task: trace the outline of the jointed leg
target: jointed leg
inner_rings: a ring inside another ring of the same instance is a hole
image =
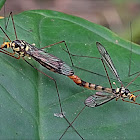
[[[41,73],[54,81],[56,88],[59,101],[60,110],[60,114],[61,113],[63,117],[68,123],[75,131],[83,140],[82,136],[78,133],[78,132],[71,124],[68,120],[63,113],[63,111],[61,103],[60,94],[59,94],[57,85],[56,80],[46,74],[34,66],[22,57],[25,62],[27,63],[32,67]]]
[[[81,113],[82,113],[86,106],[85,105],[82,109],[74,119],[71,123],[68,124],[70,124],[65,130],[59,139],[60,140],[61,140],[64,135],[67,131],[72,125]],[[82,136],[81,138],[83,139]]]
[[[18,39],[17,36],[16,30],[14,22],[13,15],[11,11],[10,14],[9,14],[7,22],[5,26],[5,29],[7,29],[10,17],[11,17],[12,21],[15,34],[16,38],[17,39]]]
[[[65,41],[59,41],[61,42],[56,42],[56,43],[46,46],[40,49],[44,49],[48,47],[53,46],[57,44],[64,43],[65,46],[67,50],[65,50],[69,55],[71,63],[72,63],[72,66],[74,66],[71,56],[71,54]],[[64,49],[63,48],[63,50],[64,50]]]
[[[129,101],[122,99],[122,101],[131,103],[135,104],[140,105],[139,103]]]
[[[0,52],[10,56],[17,59],[20,59],[20,56],[16,57],[17,56],[13,56],[15,55],[3,49],[0,49]],[[4,51],[1,51],[2,50]]]

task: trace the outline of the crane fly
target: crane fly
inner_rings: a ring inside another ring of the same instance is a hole
[[[116,69],[114,65],[110,56],[107,51],[101,43],[97,42],[96,41],[96,45],[101,56],[101,60],[105,69],[107,75],[111,88],[104,87],[96,84],[90,84],[90,89],[100,91],[95,94],[90,96],[86,99],[84,103],[85,105],[75,118],[71,123],[65,130],[63,134],[61,135],[60,139],[62,139],[62,138],[69,128],[75,121],[78,117],[83,111],[85,108],[86,107],[97,107],[102,105],[114,99],[116,99],[116,102],[119,99],[123,100],[122,101],[131,103],[135,104],[140,105],[140,104],[135,102],[137,97],[139,97],[140,95],[139,93],[136,97],[133,93],[140,91],[140,90],[138,90],[130,92],[130,91],[127,87],[132,83],[139,77],[140,73],[126,86],[124,87],[122,82]],[[117,80],[121,85],[121,87],[116,89],[112,88],[111,82],[107,71],[106,66],[108,67],[116,78]],[[125,100],[125,99],[129,99],[130,100]]]
[[[102,55],[101,55],[103,58],[101,60],[106,63],[108,67],[112,67],[112,71],[115,75],[116,76],[118,81],[121,83],[122,87],[123,88],[118,88],[115,90],[116,89],[105,88],[101,86],[83,81],[83,80],[74,74],[74,72],[71,67],[70,67],[63,61],[57,57],[44,51],[43,49],[47,48],[47,47],[55,45],[55,44],[64,43],[67,49],[67,52],[70,54],[67,46],[64,40],[39,49],[23,40],[19,40],[17,37],[16,31],[13,18],[12,13],[10,13],[9,17],[11,16],[15,33],[16,39],[17,40],[11,41],[11,40],[7,34],[5,32],[1,26],[0,27],[0,28],[4,34],[5,34],[9,41],[10,42],[5,42],[1,45],[0,52],[1,52],[12,57],[16,59],[20,59],[21,58],[27,63],[35,69],[39,71],[41,73],[54,81],[58,97],[59,101],[60,110],[60,114],[56,115],[59,116],[64,117],[67,122],[68,122],[69,126],[71,126],[79,136],[83,139],[83,138],[72,125],[73,124],[69,122],[65,116],[64,116],[62,107],[60,97],[58,90],[57,84],[55,79],[49,76],[34,66],[23,57],[27,56],[25,57],[30,57],[37,61],[39,63],[44,67],[51,71],[59,74],[64,75],[68,77],[73,80],[76,84],[82,87],[87,88],[91,90],[95,90],[102,91],[108,93],[113,93],[113,95],[111,96],[109,95],[107,96],[103,95],[100,91],[100,95],[99,93],[94,94],[97,96],[95,100],[93,95],[91,98],[91,96],[85,101],[85,105],[91,107],[93,107],[98,106],[107,102],[111,100],[116,98],[117,99],[120,97],[123,99],[126,96],[133,101],[133,103],[137,104],[139,103],[135,103],[135,99],[139,96],[135,96],[132,94],[128,92],[130,91],[124,88],[123,87],[122,83],[113,64],[113,62],[111,66],[109,65],[108,64]],[[8,48],[10,48],[14,51],[12,53],[7,51]],[[117,96],[119,97],[113,96],[115,93],[116,91],[116,95],[120,94],[122,96]],[[96,101],[97,104],[93,103],[93,101]],[[7,27],[8,23],[6,26]],[[117,90],[119,89],[120,91]]]
[[[8,22],[10,17],[11,17],[15,34],[16,38],[16,40],[12,41],[0,25],[0,28],[1,30],[9,40],[8,42],[3,42],[3,43],[0,48],[0,52],[12,57],[16,59],[20,59],[21,58],[28,64],[39,72],[46,76],[52,80],[54,81],[58,97],[60,109],[60,113],[58,114],[56,113],[57,115],[62,117],[66,120],[68,124],[70,124],[68,120],[65,116],[62,108],[60,96],[56,80],[45,73],[34,66],[28,61],[25,58],[25,57],[34,59],[36,61],[44,67],[53,72],[70,77],[73,80],[75,77],[74,72],[71,67],[70,67],[63,61],[57,57],[44,51],[43,49],[60,43],[64,43],[67,49],[68,49],[66,44],[65,41],[61,41],[50,45],[39,49],[32,44],[30,44],[24,40],[19,40],[17,37],[16,29],[14,23],[12,12],[9,15],[8,20]],[[71,124],[71,126],[78,135],[83,139],[83,138],[73,126]],[[10,52],[6,50],[10,48],[11,48],[13,52]],[[8,23],[7,21],[6,28],[7,30]],[[76,77],[77,79],[77,76]]]

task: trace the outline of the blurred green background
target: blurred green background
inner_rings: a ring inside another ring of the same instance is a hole
[[[37,9],[47,9],[61,12],[78,16],[90,21],[104,26],[110,29],[117,34],[125,39],[131,40],[136,43],[140,43],[139,38],[140,34],[139,27],[140,19],[139,21],[140,13],[140,1],[138,0],[87,0],[23,0],[25,1],[19,0],[7,0],[6,5],[6,15],[8,15],[8,13],[12,11],[15,14],[26,10]],[[130,21],[132,24],[132,29],[130,29]],[[1,15],[3,15],[3,10],[1,10]],[[131,37],[131,31],[132,33],[132,40]]]

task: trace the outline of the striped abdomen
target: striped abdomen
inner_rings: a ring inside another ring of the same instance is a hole
[[[73,80],[76,84],[85,88],[87,88],[91,90],[103,91],[109,93],[115,92],[114,91],[114,89],[103,87],[99,85],[94,84],[86,82],[82,80],[77,76],[75,75],[71,75],[73,76],[68,76],[69,78]]]

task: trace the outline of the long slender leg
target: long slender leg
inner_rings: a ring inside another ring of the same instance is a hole
[[[84,139],[79,133],[73,126],[67,119],[64,115],[65,120],[68,122],[70,128],[71,126],[74,130],[79,136],[79,138],[80,136],[82,140],[83,139],[84,140]],[[66,132],[65,131],[65,133],[66,133]],[[60,137],[60,139],[61,139],[61,138]]]
[[[59,101],[60,108],[61,114],[62,114],[64,118],[68,123],[75,131],[79,136],[83,139],[83,138],[78,132],[70,123],[63,113],[61,102],[60,97],[58,90],[57,84],[55,79],[54,79],[38,69],[31,64],[22,57],[25,62],[26,62],[35,69],[39,71],[41,73],[54,81],[56,88]],[[10,17],[11,17],[13,25],[16,38],[16,40],[17,38],[18,40],[17,35],[14,22],[13,16],[12,12],[10,12],[7,23],[6,22],[5,20],[5,29],[7,29]],[[15,57],[14,54],[16,53],[11,53],[1,48],[0,52],[1,52],[14,58],[18,59],[21,57],[19,56],[20,57]],[[55,43],[45,47],[41,48],[42,49],[55,45],[60,43],[64,43],[66,47],[68,52],[69,52],[68,48],[65,42],[66,41],[62,41]],[[7,34],[6,33],[0,25],[0,28],[9,40],[11,43],[11,40]],[[70,58],[71,60],[71,55]],[[4,51],[1,51],[2,50]]]
[[[30,65],[32,67],[41,73],[49,78],[54,81],[56,88],[58,96],[60,108],[60,111],[62,114],[64,116],[61,103],[60,99],[60,95],[59,94],[57,85],[56,80],[48,75],[37,68],[30,63],[22,57],[24,61]]]
[[[136,80],[140,75],[140,72],[129,84],[124,88],[126,88]]]
[[[129,101],[122,99],[122,101],[135,104],[140,105],[139,103]]]
[[[59,93],[57,84],[55,79],[51,77],[37,68],[30,63],[22,57],[25,62],[27,63],[32,67],[41,73],[49,78],[54,81],[56,88],[59,102],[60,110],[61,113],[63,117],[68,123],[75,131],[83,140],[82,136],[78,133],[78,132],[71,124],[68,120],[63,113],[63,111],[61,103],[60,94]]]
[[[138,90],[134,91],[130,92],[130,93],[134,93],[140,91],[140,90]],[[137,96],[138,96],[138,95],[137,94]]]
[[[0,48],[0,52],[10,56],[17,59],[20,59],[20,56],[17,57],[12,54],[9,54],[11,53],[5,50],[1,49]],[[2,50],[4,51],[1,51]]]
[[[90,71],[76,66],[74,64],[71,56],[85,57],[98,59],[102,59],[101,58],[95,57],[83,56],[71,54],[65,41],[61,41],[56,43],[40,48],[40,49],[44,49],[48,47],[53,46],[57,44],[64,43],[66,47],[67,50],[63,49],[63,50],[69,54],[70,59],[72,66],[79,69],[84,70],[97,75],[105,77],[107,76],[104,76],[104,75],[93,72]]]
[[[85,105],[82,109],[74,119],[71,123],[65,130],[61,136],[59,140],[63,137],[66,132],[75,121],[78,117],[83,111],[85,108],[86,106],[87,108],[87,105],[85,101]],[[115,96],[111,98],[109,98],[109,99],[104,101],[100,103],[95,105],[95,107],[101,106],[102,105],[116,98]],[[88,107],[90,107],[89,105]]]
[[[62,41],[46,46],[40,49],[44,49],[48,47],[53,46],[57,44],[64,43],[66,47],[67,50],[63,49],[63,50],[69,54],[70,60],[73,67],[83,70],[85,70],[91,73],[96,74],[96,75],[103,76],[103,77],[106,77],[106,76],[103,75],[101,74],[95,73],[95,72],[91,72],[91,71],[81,68],[74,65],[73,61],[71,56],[86,57],[88,58],[100,59],[100,60],[103,60],[101,58],[98,58],[98,57],[90,57],[90,56],[80,56],[80,55],[71,54],[65,41]],[[107,78],[108,78],[110,85],[112,89],[112,86],[107,72],[107,70],[106,70]],[[102,62],[103,63],[103,61]],[[103,64],[104,65],[104,64]],[[106,68],[105,69],[106,69]]]
[[[62,43],[67,44],[64,42],[66,41],[61,41],[54,43],[44,47],[43,47],[39,49],[44,49],[50,47],[50,46],[54,46],[54,45]],[[66,46],[67,46],[68,45],[66,45]]]
[[[10,56],[12,55],[12,56],[15,55],[15,52],[12,53],[8,51],[5,50],[6,49],[0,48],[0,50],[3,50],[3,52],[6,52],[7,54],[10,54]],[[1,52],[2,52],[2,51]]]
[[[132,33],[132,23],[130,21],[130,30],[131,44],[130,54],[129,63],[129,70],[128,75],[129,77],[134,75],[140,73],[140,71],[130,74],[131,72],[131,68],[132,54],[132,38],[133,34]]]
[[[11,40],[7,34],[6,33],[0,25],[0,28],[5,35],[8,39],[11,43]]]
[[[134,73],[130,74],[131,72],[131,68],[132,54],[132,36],[133,38],[132,29],[132,23],[130,21],[130,31],[131,45],[130,52],[129,65],[129,69],[128,76],[130,77],[139,73],[140,73],[140,71],[138,71]]]
[[[15,34],[16,38],[17,39],[18,39],[16,31],[15,25],[12,12],[9,13],[11,14],[9,14],[7,22],[5,26],[5,29],[7,29],[10,17],[11,17],[12,21]]]
[[[102,59],[102,58],[95,57],[83,56],[78,56],[81,57],[86,57],[91,58],[100,59],[102,62],[106,73],[111,89],[112,87],[112,86],[108,73],[105,65],[103,60]],[[74,55],[70,54],[73,56],[77,56],[79,55]],[[77,67],[78,68],[84,70],[86,69],[84,69]],[[76,67],[75,65],[74,67]],[[98,74],[96,73],[98,75],[100,74]],[[104,77],[106,77],[105,75]],[[94,73],[94,74],[95,74],[95,73]]]
[[[64,135],[67,131],[72,125],[81,113],[82,113],[86,106],[85,105],[82,109],[74,119],[70,124],[65,130],[59,139],[60,140],[61,140]],[[83,138],[82,137],[82,139],[83,139]]]
[[[71,58],[71,62],[73,67],[86,71],[100,76],[107,77],[105,76],[104,75],[93,72],[79,67],[75,65],[74,64],[72,58],[72,57]],[[73,54],[64,49],[62,49],[70,55],[68,56],[71,56],[75,57],[73,56],[80,57],[84,57],[97,59],[101,59],[102,58],[88,56],[85,56]]]
[[[111,88],[112,88],[112,85],[110,79],[111,79],[113,78],[109,78],[109,76],[105,65],[103,60],[102,59],[102,58],[97,57],[83,56],[72,54],[70,52],[71,57],[72,56],[84,57],[91,58],[98,59],[102,61],[106,74],[106,76],[101,74],[96,73],[89,70],[87,70],[83,68],[78,67],[74,65],[73,66],[79,69],[92,73],[98,75],[98,76],[107,77]],[[67,51],[63,49],[66,53]],[[122,82],[121,85],[122,86],[123,86]]]
[[[129,77],[130,77],[139,73],[140,73],[140,71],[139,71],[137,72],[136,72],[132,74],[129,75]]]
[[[28,62],[28,61],[27,61],[22,57],[24,61],[27,62],[29,65],[32,66],[34,69],[38,70],[40,72],[44,75],[51,79],[55,82],[56,90],[57,90],[58,99],[59,99],[60,110],[63,117],[68,123],[83,140],[83,137],[79,133],[70,123],[63,113],[60,97],[58,90],[57,84],[54,78],[54,79],[41,71]],[[0,49],[0,52],[1,52],[12,57],[16,59],[20,59],[20,56],[16,57],[10,54],[9,54],[9,52],[6,51],[6,50],[2,51],[1,50],[3,50],[3,49]],[[5,52],[4,51],[5,51]]]
[[[68,55],[69,53],[70,60],[72,64],[73,67],[73,63],[70,52],[67,45],[65,41],[63,40],[64,41],[60,41],[50,45],[46,46],[40,49],[44,49],[48,47],[53,46],[57,44],[64,43],[65,46],[67,50]]]

